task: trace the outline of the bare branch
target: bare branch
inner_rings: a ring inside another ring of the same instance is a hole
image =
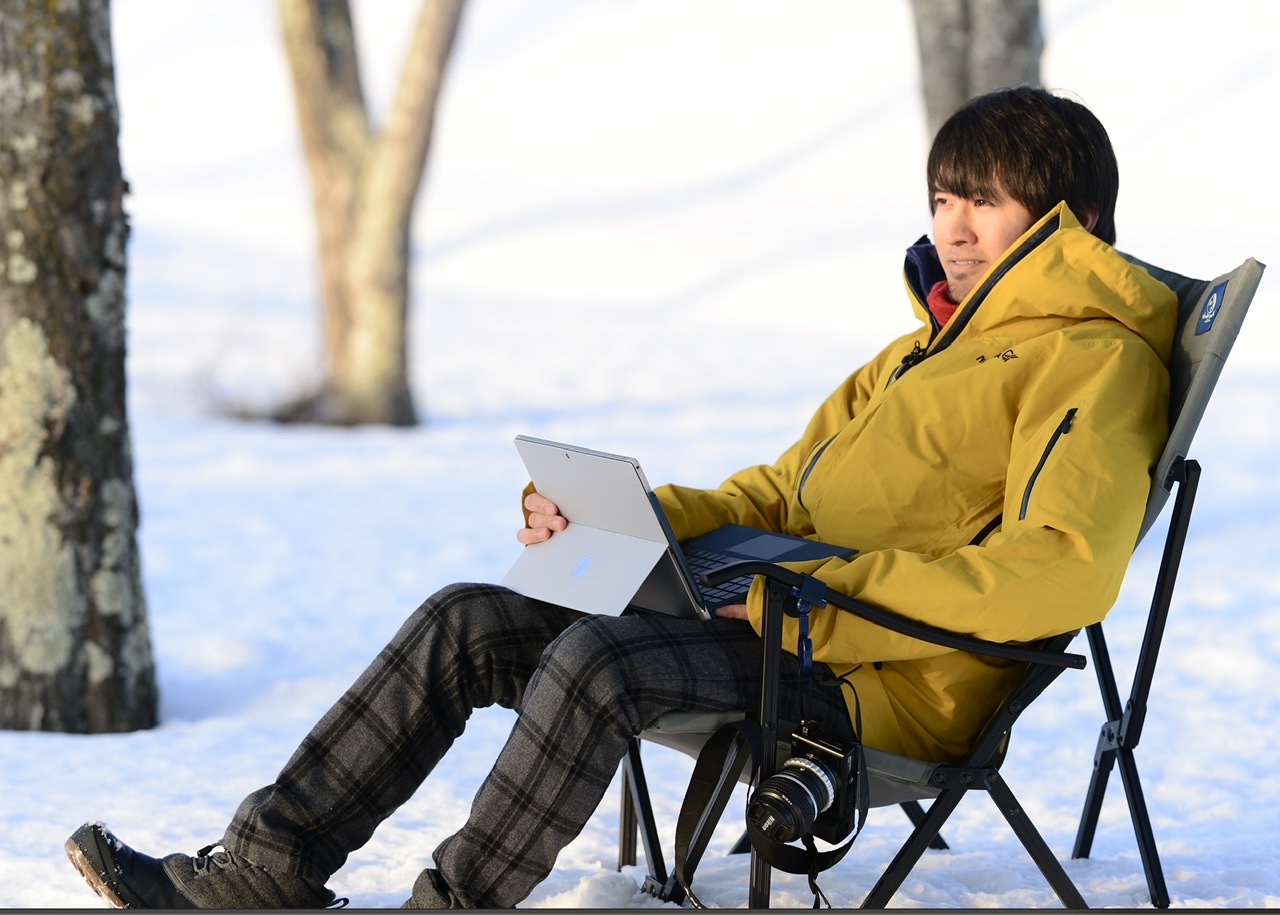
[[[435,112],[446,65],[457,31],[465,0],[423,0],[392,105],[386,122],[381,128],[366,168],[357,218],[361,231],[385,238],[403,233],[411,214],[414,200],[424,171],[432,133]]]

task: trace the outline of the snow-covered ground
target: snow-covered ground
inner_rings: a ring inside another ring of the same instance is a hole
[[[217,838],[240,797],[270,780],[302,735],[423,597],[452,580],[498,578],[515,555],[522,468],[510,440],[521,431],[640,456],[651,479],[710,486],[741,465],[773,457],[797,435],[820,396],[909,322],[899,282],[901,248],[929,229],[922,175],[926,144],[908,2],[829,0],[474,0],[459,38],[416,225],[412,381],[426,422],[415,430],[278,428],[219,419],[216,403],[273,403],[313,380],[318,343],[309,201],[271,2],[259,0],[114,0],[114,34],[134,232],[130,249],[130,391],[146,588],[162,692],[162,726],[127,736],[0,733],[0,907],[95,907],[98,903],[63,858],[62,840],[85,819],[101,819],[146,852],[191,851]],[[1266,277],[1193,451],[1206,470],[1139,760],[1175,907],[1280,907],[1280,755],[1274,722],[1280,714],[1280,553],[1276,539],[1279,372],[1266,340],[1275,328],[1276,277]],[[1215,276],[1249,256],[1276,263],[1279,199],[1269,140],[1280,88],[1279,7],[1271,1],[1044,0],[1047,84],[1075,92],[1108,123],[1121,161],[1120,246],[1189,275]],[[484,711],[425,787],[330,882],[357,907],[398,906],[438,841],[458,827],[512,720],[508,712]],[[1054,850],[1069,857],[1102,714],[1092,671],[1065,675],[1019,728],[1005,774]],[[904,907],[1034,907],[1057,902],[990,804],[975,796],[963,803],[945,832],[954,850],[928,853],[893,902]],[[614,871],[618,808],[607,802],[526,905],[557,908],[656,906],[637,891],[641,870]],[[1141,908],[1150,900],[1117,780],[1109,794],[1092,857],[1066,866],[1091,905]],[[836,907],[857,905],[908,830],[904,816],[876,810],[853,852],[820,882]],[[415,3],[409,0],[357,4],[368,95],[386,105]],[[1155,537],[1139,551],[1107,630],[1126,690],[1157,557]],[[745,904],[746,860],[712,854],[698,872],[700,898],[719,907]],[[691,762],[657,747],[647,754],[659,817],[670,832]],[[774,905],[808,907],[804,880],[776,877]]]

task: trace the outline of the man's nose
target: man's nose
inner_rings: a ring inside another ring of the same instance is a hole
[[[945,232],[945,240],[952,244],[971,244],[977,240],[973,230],[972,214],[966,205],[962,204],[952,208],[946,217]]]

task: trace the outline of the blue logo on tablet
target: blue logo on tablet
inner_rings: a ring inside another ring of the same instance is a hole
[[[570,576],[579,578],[584,576],[593,562],[593,558],[588,556],[584,556],[578,562],[569,574]]]
[[[1225,294],[1226,282],[1224,281],[1213,288],[1205,302],[1196,325],[1195,335],[1202,335],[1210,330],[1221,307]]]

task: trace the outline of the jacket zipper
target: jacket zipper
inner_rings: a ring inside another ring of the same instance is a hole
[[[999,513],[978,532],[971,540],[969,545],[974,546],[979,546],[1001,525],[1003,518],[1003,513]]]
[[[1032,492],[1037,480],[1051,453],[1062,436],[1069,432],[1078,409],[1074,407],[1069,409],[1053,433],[1037,465],[1032,473],[1025,489],[1018,520],[1025,520]]]

